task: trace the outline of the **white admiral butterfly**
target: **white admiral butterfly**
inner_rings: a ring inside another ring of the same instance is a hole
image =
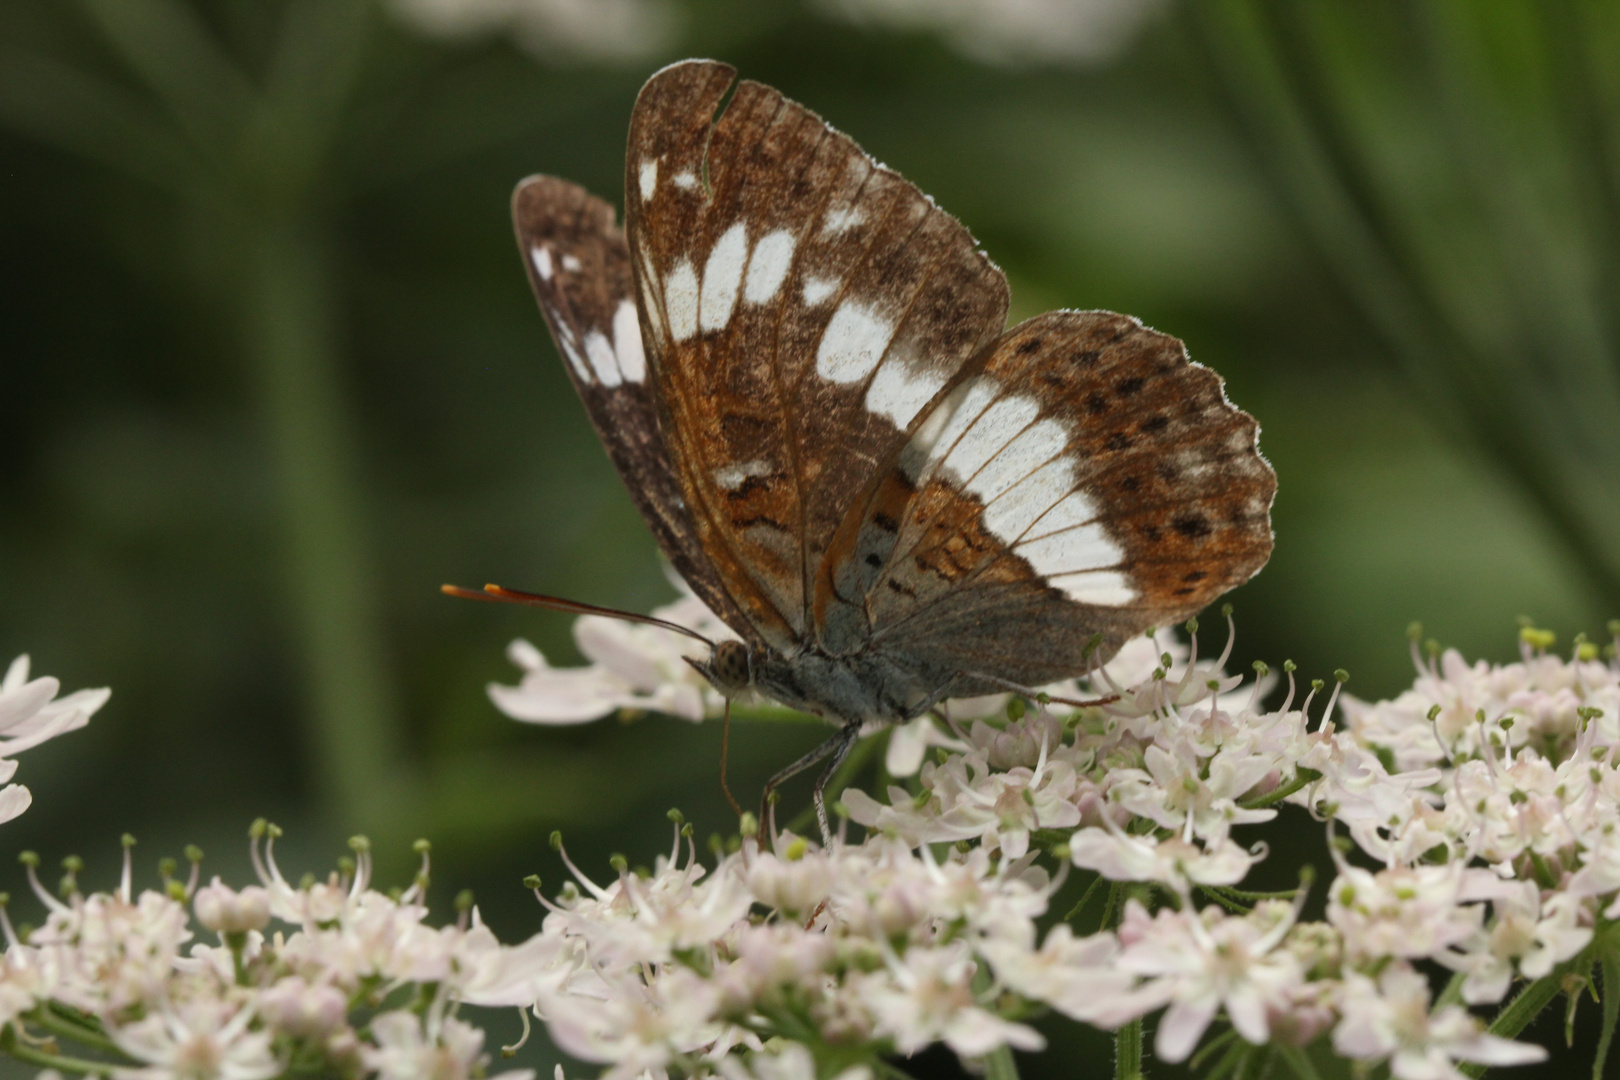
[[[1225,400],[1219,376],[1188,360],[1183,343],[1110,311],[1053,311],[1006,330],[1007,281],[955,219],[816,115],[767,86],[743,80],[724,63],[688,60],[654,74],[636,99],[628,142],[625,231],[608,203],[557,177],[531,177],[516,188],[513,216],[532,285],[575,386],[627,487],[677,571],[742,640],[721,643],[693,665],[728,695],[747,688],[840,725],[840,731],[769,784],[830,757],[815,794],[825,834],[821,788],[866,722],[910,720],[947,698],[1031,688],[1087,673],[1145,628],[1183,620],[1260,569],[1273,547],[1269,516],[1276,476],[1257,450],[1257,422]],[[485,595],[581,613],[603,609],[491,587]]]

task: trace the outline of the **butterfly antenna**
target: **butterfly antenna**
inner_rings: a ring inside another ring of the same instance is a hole
[[[658,618],[546,595],[519,591],[488,583],[481,591],[447,584],[441,586],[441,592],[449,596],[491,602],[502,602],[542,608],[577,615],[593,615],[654,626],[690,637],[714,648],[715,644],[711,639],[685,626]]]
[[[723,794],[739,820],[744,812],[729,788],[727,777],[727,769],[729,742],[729,735],[731,723],[731,701],[729,697],[725,699],[723,718],[722,743],[720,755],[720,783]]]

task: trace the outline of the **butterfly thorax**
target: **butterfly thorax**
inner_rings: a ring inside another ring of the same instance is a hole
[[[856,721],[904,722],[938,701],[951,677],[933,677],[896,657],[871,649],[849,655],[832,656],[812,646],[787,657],[764,647],[751,657],[755,690],[782,704],[836,723]]]

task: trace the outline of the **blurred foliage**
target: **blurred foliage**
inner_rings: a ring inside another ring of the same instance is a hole
[[[1620,302],[1620,8],[1575,0],[1343,4],[1213,0],[1171,9],[1110,63],[984,67],[924,32],[849,25],[823,5],[691,0],[665,53],[617,66],[561,50],[536,57],[497,35],[435,40],[364,0],[2,0],[0,8],[0,295],[6,331],[0,367],[0,660],[25,650],[69,687],[112,684],[114,700],[88,730],[33,753],[21,772],[37,803],[8,829],[7,850],[82,851],[110,880],[122,830],[137,832],[151,861],[196,839],[219,868],[243,869],[247,821],[265,813],[288,827],[287,862],[324,866],[343,835],[368,830],[403,880],[412,837],[433,836],[444,895],[469,884],[507,937],[535,922],[521,874],[559,872],[544,835],[561,826],[586,867],[616,848],[650,862],[649,824],[677,802],[706,830],[726,824],[715,778],[719,732],[654,718],[568,730],[530,729],[497,716],[481,687],[513,676],[500,652],[521,634],[561,661],[574,656],[564,617],[451,602],[435,586],[490,580],[643,610],[670,596],[647,535],[584,420],[528,294],[506,221],[508,191],[526,173],[555,172],[617,197],[627,112],[645,75],[678,55],[716,55],[807,103],[960,216],[1012,278],[1015,317],[1058,306],[1116,308],[1181,337],[1264,425],[1263,447],[1281,476],[1273,564],[1238,593],[1238,660],[1295,658],[1308,676],[1349,667],[1357,693],[1386,696],[1410,679],[1403,630],[1413,618],[1467,654],[1507,658],[1519,613],[1570,635],[1620,611],[1620,468],[1616,350]],[[733,784],[746,791],[820,732],[785,725],[736,733]],[[1283,878],[1307,853],[1317,838],[1278,838],[1273,850]],[[1032,1071],[1107,1050],[1065,1043]]]

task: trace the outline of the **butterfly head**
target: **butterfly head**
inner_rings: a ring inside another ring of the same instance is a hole
[[[714,645],[711,655],[707,661],[688,659],[689,663],[709,680],[722,694],[729,697],[750,687],[754,681],[753,661],[747,645],[735,640],[723,640]]]

